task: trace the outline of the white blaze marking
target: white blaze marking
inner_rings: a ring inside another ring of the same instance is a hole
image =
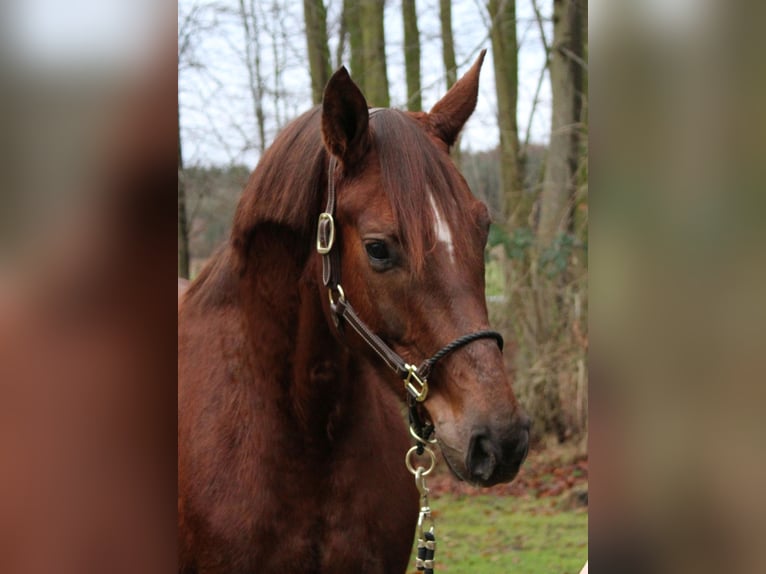
[[[433,196],[429,191],[429,198],[435,217],[435,230],[438,241],[445,244],[451,260],[454,264],[454,248],[451,231],[448,225],[444,220],[434,200]]]

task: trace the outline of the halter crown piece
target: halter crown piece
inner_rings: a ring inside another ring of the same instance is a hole
[[[426,486],[425,477],[433,470],[436,460],[433,451],[425,444],[437,442],[430,438],[435,428],[430,424],[424,424],[417,405],[426,400],[428,393],[428,378],[436,363],[454,351],[476,340],[488,338],[494,339],[502,352],[504,340],[500,333],[490,330],[483,330],[461,336],[440,349],[417,367],[408,363],[363,322],[347,299],[340,282],[340,255],[338,249],[334,249],[336,234],[334,217],[336,200],[335,179],[337,160],[331,155],[328,168],[328,185],[326,209],[319,215],[317,227],[316,250],[321,255],[323,283],[327,289],[332,317],[337,328],[347,323],[384,362],[392,370],[403,380],[407,395],[410,432],[417,443],[405,455],[405,466],[415,477],[416,486],[420,494],[420,511],[417,524],[418,548],[416,563],[417,570],[429,574],[433,574],[435,546],[434,526],[428,499],[429,490]],[[411,461],[413,454],[422,455],[426,453],[431,458],[428,470],[421,466],[414,467]],[[381,109],[374,108],[369,111],[371,117]],[[424,530],[426,521],[431,523],[430,529]]]

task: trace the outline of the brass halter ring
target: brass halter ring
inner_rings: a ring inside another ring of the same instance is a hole
[[[420,471],[419,476],[426,476],[432,472],[436,464],[436,457],[434,452],[429,447],[424,447],[424,452],[427,453],[430,459],[430,466],[426,469],[419,465],[417,470],[413,465],[411,459],[412,455],[417,452],[418,448],[417,446],[412,446],[407,452],[405,456],[405,464],[409,472],[417,476]]]

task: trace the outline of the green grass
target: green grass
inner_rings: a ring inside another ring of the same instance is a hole
[[[578,574],[587,558],[587,513],[583,510],[551,512],[551,499],[531,500],[483,495],[468,497],[442,495],[431,499],[431,506],[435,511],[437,548],[436,553],[436,572],[478,574]],[[407,571],[415,573],[414,554]]]

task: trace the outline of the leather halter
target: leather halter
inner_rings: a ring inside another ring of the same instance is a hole
[[[328,182],[327,201],[325,211],[319,215],[317,233],[316,250],[322,256],[323,276],[323,284],[328,290],[331,311],[336,327],[347,323],[384,362],[393,371],[404,381],[405,387],[411,398],[418,402],[424,401],[428,392],[428,377],[437,362],[456,350],[476,340],[490,338],[496,341],[501,352],[503,348],[503,338],[500,333],[490,330],[483,330],[462,336],[447,344],[417,367],[408,363],[365,324],[347,299],[340,283],[340,252],[335,246],[336,233],[334,220],[336,199],[335,180],[337,161],[335,157],[331,155],[328,168]],[[370,116],[374,115],[380,108],[370,109]]]

